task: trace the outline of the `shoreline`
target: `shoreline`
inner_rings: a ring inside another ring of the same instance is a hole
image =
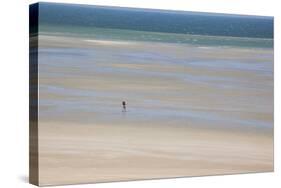
[[[69,39],[77,40],[75,41],[77,42],[81,42],[90,43],[91,41],[96,42],[107,44],[110,42],[117,44],[129,44],[127,45],[140,43],[141,44],[161,44],[178,45],[190,47],[207,48],[214,48],[231,49],[252,50],[252,49],[263,50],[273,50],[273,46],[269,46],[265,47],[261,46],[247,46],[231,45],[227,44],[215,45],[196,43],[192,43],[192,41],[197,41],[197,39],[191,39],[191,42],[176,42],[168,41],[146,40],[124,39],[117,39],[111,38],[113,39],[101,38],[95,38],[94,36],[90,37],[90,36],[69,35],[62,33],[54,33],[54,34],[46,32],[39,32],[40,39],[41,38],[48,38],[52,40],[52,38],[55,39],[61,39],[65,41],[69,41]],[[253,38],[241,38],[241,41],[253,40],[254,41],[256,40],[254,39],[268,41],[273,41],[273,39]],[[205,38],[206,37],[213,37],[221,39],[225,37],[219,36],[209,36],[191,35],[189,36],[201,37]],[[235,39],[240,39],[240,37],[229,37]],[[87,44],[85,44],[86,46],[87,48]]]

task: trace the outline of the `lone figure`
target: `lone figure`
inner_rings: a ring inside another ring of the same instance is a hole
[[[123,108],[123,112],[126,112],[126,102],[124,101],[122,101]]]

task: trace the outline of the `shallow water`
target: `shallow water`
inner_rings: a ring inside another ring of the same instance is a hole
[[[260,128],[272,130],[273,126],[273,50],[269,48],[212,47],[204,48],[193,45],[171,43],[129,42],[122,44],[112,42],[100,43],[73,37],[66,38],[58,36],[53,41],[51,36],[41,35],[39,52],[40,110],[40,119],[44,121],[55,121],[98,124],[128,124],[139,125],[153,122],[156,126],[172,122],[177,125],[232,128],[248,128],[253,129]],[[127,112],[123,113],[121,104],[123,100],[128,101]],[[78,41],[72,44],[67,41]]]

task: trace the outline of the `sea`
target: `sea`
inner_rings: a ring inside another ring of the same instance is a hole
[[[74,5],[55,3],[39,3],[39,48],[40,118],[45,121],[57,121],[99,124],[131,124],[138,125],[153,124],[158,125],[165,124],[196,125],[204,127],[210,127],[214,126],[260,128],[272,130],[273,126],[273,67],[274,51],[273,17],[177,11],[82,5]],[[121,103],[124,99],[128,103],[127,112],[123,113]],[[79,45],[74,44],[76,40]]]

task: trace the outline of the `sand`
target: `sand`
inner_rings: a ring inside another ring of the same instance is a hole
[[[85,183],[160,178],[258,172],[267,172],[273,170],[273,49],[252,48],[191,46],[183,44],[141,42],[131,41],[115,41],[40,35],[39,46],[39,155],[39,173],[40,185]],[[121,103],[125,99],[128,104],[128,112],[122,113]]]
[[[40,185],[69,184],[80,182],[101,182],[170,177],[195,176],[240,173],[263,172],[273,171],[273,135],[260,132],[222,131],[219,130],[187,128],[182,126],[157,126],[153,125],[141,126],[89,125],[81,125],[57,123],[40,123],[40,143],[39,141],[40,148],[39,162],[40,168]]]

